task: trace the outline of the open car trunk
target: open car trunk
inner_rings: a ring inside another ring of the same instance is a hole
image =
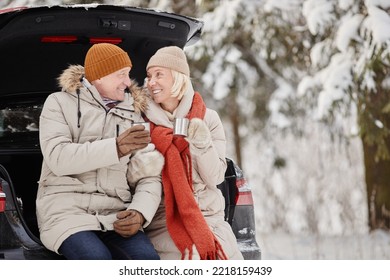
[[[83,65],[86,53],[93,43],[108,42],[116,44],[128,52],[133,64],[130,76],[141,85],[146,75],[145,67],[149,59],[159,48],[170,45],[175,45],[182,48],[197,41],[201,32],[203,23],[198,20],[174,14],[132,7],[104,5],[76,5],[64,6],[22,8],[0,11],[0,54],[3,77],[0,87],[0,191],[7,200],[5,211],[0,214],[0,249],[8,250],[10,258],[30,258],[37,259],[53,258],[53,254],[42,247],[39,240],[39,232],[37,227],[35,202],[42,161],[38,135],[39,117],[44,101],[50,93],[60,90],[56,79],[69,65],[76,64]],[[0,258],[8,258],[1,253]]]
[[[70,64],[83,64],[85,55],[91,44],[99,42],[111,42],[117,44],[129,53],[133,64],[131,76],[141,84],[146,74],[145,68],[148,60],[158,49],[164,46],[175,45],[182,48],[186,45],[191,44],[199,38],[203,24],[199,21],[178,15],[144,9],[118,6],[99,5],[69,6],[40,7],[22,9],[0,15],[0,50],[3,73],[8,77],[0,82],[0,93],[2,98],[4,94],[21,93],[50,92],[57,89],[56,78]]]

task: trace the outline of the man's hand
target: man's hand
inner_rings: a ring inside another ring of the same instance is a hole
[[[114,227],[115,232],[116,232],[123,237],[127,238],[137,233],[138,231],[142,226],[145,220],[142,214],[135,210],[126,210],[118,213],[117,216],[118,220],[115,221],[113,225]]]
[[[120,158],[131,153],[135,151],[146,147],[151,140],[151,138],[148,130],[145,130],[145,127],[141,125],[135,125],[125,131],[116,138],[118,157]]]

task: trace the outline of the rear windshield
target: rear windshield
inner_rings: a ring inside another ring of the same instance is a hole
[[[1,149],[9,147],[10,148],[31,148],[39,146],[38,134],[39,124],[39,117],[42,109],[43,103],[24,102],[22,103],[10,103],[6,105],[2,104],[0,106],[0,145]]]
[[[42,107],[37,105],[33,106],[27,106],[7,107],[0,110],[0,134],[11,133],[21,133],[25,132],[38,131],[39,117]]]

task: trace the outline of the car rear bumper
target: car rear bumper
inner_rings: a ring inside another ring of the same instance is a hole
[[[250,240],[237,240],[238,246],[245,260],[260,260],[261,258],[261,250],[257,243],[252,239],[248,239]]]
[[[256,229],[254,213],[254,209],[253,205],[237,205],[235,208],[233,221],[232,228],[237,238],[237,242],[240,250],[246,260],[261,260],[261,249],[257,243],[255,233],[256,233]]]
[[[0,250],[0,260],[22,260],[26,259],[24,255],[23,248],[18,248],[14,249],[8,249]]]

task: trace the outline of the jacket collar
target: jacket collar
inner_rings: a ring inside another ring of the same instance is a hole
[[[148,107],[145,113],[149,120],[157,125],[161,125],[166,127],[173,128],[173,124],[170,120],[169,114],[158,104],[154,102],[154,100],[150,97]],[[180,102],[178,106],[174,112],[174,118],[185,118],[190,110],[192,105],[192,103],[194,96],[194,90],[191,84],[190,84],[186,92]]]

